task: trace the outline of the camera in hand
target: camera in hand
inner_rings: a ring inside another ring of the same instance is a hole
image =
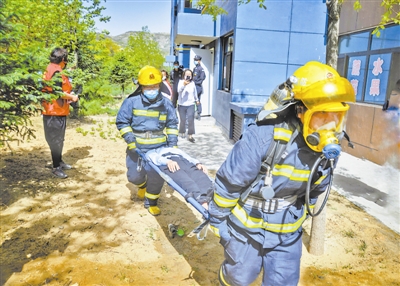
[[[190,76],[186,76],[186,81],[191,81],[191,77]]]

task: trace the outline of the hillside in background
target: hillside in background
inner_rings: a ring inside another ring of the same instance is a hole
[[[151,34],[155,37],[153,38],[158,42],[161,49],[164,55],[169,55],[170,53],[170,34],[164,33],[153,33]],[[121,46],[124,47],[127,45],[128,39],[130,35],[134,35],[139,32],[135,31],[129,31],[122,34],[115,36],[110,36],[111,39]]]

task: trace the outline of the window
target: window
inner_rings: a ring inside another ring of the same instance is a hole
[[[223,70],[221,74],[221,85],[222,83],[221,89],[226,91],[230,91],[231,89],[231,77],[232,65],[233,47],[234,41],[233,34],[232,34],[228,36],[227,36],[222,39],[223,63]]]
[[[363,32],[365,33],[360,33],[356,34],[341,36],[339,40],[339,49],[341,53],[349,53],[363,51],[367,51],[368,47],[369,37],[370,32]]]
[[[397,61],[395,56],[400,52],[400,26],[396,26],[386,27],[381,33],[379,38],[372,34],[372,30],[365,32],[340,36],[339,41],[339,56],[338,63],[340,63],[340,73],[349,80],[355,90],[357,102],[363,102],[375,104],[384,104],[392,85],[391,81],[397,76],[398,72]]]
[[[373,35],[372,38],[371,50],[375,50],[391,48],[395,48],[400,46],[400,26],[398,25],[393,27],[387,28],[381,31],[380,37],[375,37],[377,36]]]
[[[200,6],[198,6],[198,0],[185,0],[184,3],[184,8],[199,9],[201,10],[203,8]]]

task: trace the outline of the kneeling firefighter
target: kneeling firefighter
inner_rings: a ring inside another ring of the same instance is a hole
[[[117,127],[127,144],[127,154],[126,161],[128,181],[138,186],[138,191],[137,196],[145,200],[144,205],[152,215],[160,215],[160,210],[157,204],[164,181],[157,172],[141,159],[136,151],[136,147],[143,152],[162,147],[176,147],[178,139],[178,119],[174,108],[170,100],[166,99],[160,92],[160,84],[162,81],[162,76],[159,70],[150,66],[145,66],[139,71],[138,80],[139,86],[122,104],[117,115],[116,122]]]
[[[348,135],[344,132],[345,117],[349,106],[346,102],[355,102],[354,90],[347,79],[341,77],[333,68],[318,62],[310,62],[295,71],[288,81],[277,87],[262,111],[258,115],[256,123],[249,125],[216,174],[214,197],[209,206],[211,228],[219,238],[224,248],[225,258],[219,272],[220,285],[249,285],[255,280],[263,269],[263,285],[297,285],[299,280],[300,262],[302,247],[302,224],[309,215],[308,206],[315,204],[318,196],[331,187],[332,173],[341,150],[339,145],[342,138]]]

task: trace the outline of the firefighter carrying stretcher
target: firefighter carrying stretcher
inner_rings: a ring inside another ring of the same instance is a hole
[[[341,77],[333,68],[318,62],[310,62],[295,71],[288,81],[277,87],[262,111],[258,115],[256,123],[249,125],[239,141],[234,146],[227,158],[216,174],[214,197],[209,205],[210,225],[215,234],[220,237],[220,242],[223,246],[225,258],[219,270],[219,278],[221,285],[249,285],[256,279],[263,269],[263,285],[284,286],[297,285],[299,280],[300,262],[302,247],[302,225],[309,214],[307,209],[315,203],[319,195],[330,189],[333,171],[340,153],[339,145],[342,138],[347,136],[344,131],[345,116],[349,108],[348,102],[355,102],[354,90],[347,79]]]
[[[137,147],[143,152],[162,147],[176,147],[178,139],[178,119],[174,108],[170,100],[161,95],[160,88],[160,84],[162,81],[162,76],[159,70],[151,66],[145,66],[139,71],[138,80],[139,86],[122,104],[117,115],[116,122],[117,128],[127,144],[127,151],[126,161],[128,181],[132,183],[138,187],[137,197],[145,199],[144,206],[154,216],[159,215],[161,212],[157,204],[164,181],[156,171],[146,162],[142,162],[136,151]]]

